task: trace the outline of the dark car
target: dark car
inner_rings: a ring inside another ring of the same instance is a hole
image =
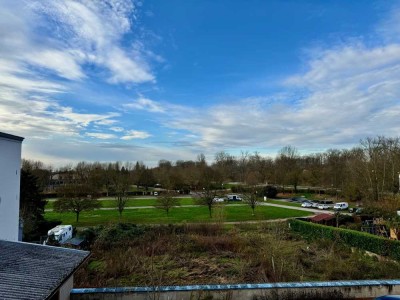
[[[304,197],[293,197],[289,200],[292,202],[295,202],[302,203],[306,201],[311,201]]]

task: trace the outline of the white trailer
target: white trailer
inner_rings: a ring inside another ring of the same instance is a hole
[[[46,244],[49,239],[50,236],[54,236],[54,239],[60,243],[61,244],[65,243],[68,240],[72,238],[73,228],[72,230],[72,225],[59,225],[53,228],[48,231],[48,237],[45,243]]]

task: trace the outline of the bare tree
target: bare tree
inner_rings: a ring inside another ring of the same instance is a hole
[[[247,192],[243,194],[244,202],[248,204],[252,210],[252,214],[254,217],[255,213],[255,209],[258,203],[257,190],[258,176],[258,172],[250,172],[246,177],[246,182],[248,186],[248,190]]]
[[[163,193],[157,198],[155,207],[161,209],[165,211],[168,217],[170,209],[172,208],[180,205],[179,199],[175,198],[174,198],[172,193]]]
[[[90,211],[101,207],[101,203],[97,199],[97,193],[91,187],[86,184],[69,184],[60,188],[57,193],[61,195],[59,199],[54,202],[54,210],[57,212],[72,212],[76,214],[76,222],[79,222],[79,216],[82,211]]]
[[[283,190],[285,189],[285,185],[293,185],[294,189],[294,192],[297,192],[297,186],[299,182],[301,175],[302,171],[299,164],[299,157],[298,150],[294,147],[289,145],[282,148],[279,153],[275,161],[276,170],[279,175],[280,180],[282,184]]]
[[[128,169],[123,166],[122,168],[119,167],[119,163],[116,163],[112,178],[113,185],[115,190],[115,195],[117,207],[119,214],[120,218],[122,215],[122,213],[125,207],[128,200],[128,193],[131,181],[130,178],[130,173]]]
[[[196,193],[196,201],[199,205],[203,205],[208,207],[209,213],[210,218],[212,218],[212,209],[214,205],[214,199],[217,195],[217,191],[216,187],[221,185],[221,181],[219,173],[208,166],[203,166],[201,174],[200,183],[201,191]]]

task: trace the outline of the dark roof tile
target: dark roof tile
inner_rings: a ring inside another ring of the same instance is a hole
[[[33,244],[17,242],[4,241],[0,240],[0,299],[45,299],[51,295],[54,290],[58,288],[61,283],[71,275],[88,256],[90,252],[63,248]]]

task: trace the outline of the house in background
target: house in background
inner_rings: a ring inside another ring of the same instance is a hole
[[[19,236],[19,214],[20,180],[21,158],[21,146],[24,138],[0,132],[0,240],[16,241],[21,240],[21,236]]]

